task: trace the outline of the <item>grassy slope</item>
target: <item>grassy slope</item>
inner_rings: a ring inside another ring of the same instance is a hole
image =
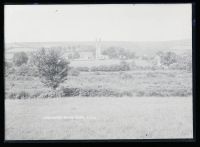
[[[18,140],[19,139],[70,139],[118,139],[157,138],[192,138],[192,98],[188,97],[180,98],[176,97],[162,98],[155,98],[146,97],[142,98],[75,98],[43,99],[21,100],[5,100],[5,112],[6,116],[5,120],[6,126],[6,139],[10,140],[14,139]],[[57,116],[66,117],[92,117],[96,119],[80,119],[50,120],[44,118],[46,117],[59,117]]]

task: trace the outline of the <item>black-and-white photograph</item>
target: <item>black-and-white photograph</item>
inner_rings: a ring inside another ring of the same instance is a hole
[[[193,139],[193,121],[192,64],[192,3],[184,4],[97,4],[29,5],[4,5],[4,40],[5,46],[4,51],[5,71],[4,75],[5,83],[5,140],[97,140],[130,139]]]

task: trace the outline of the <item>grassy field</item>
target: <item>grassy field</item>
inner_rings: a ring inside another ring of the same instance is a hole
[[[112,72],[80,72],[80,75],[74,76],[69,75],[66,81],[60,85],[60,87],[71,88],[77,88],[85,90],[94,90],[98,91],[102,89],[103,90],[109,90],[117,94],[113,95],[114,96],[120,95],[125,96],[162,96],[160,97],[167,96],[175,96],[186,97],[192,95],[192,73],[184,71],[174,70],[155,70],[157,71],[150,70],[136,71]],[[31,95],[37,95],[37,97],[42,97],[42,94],[49,93],[49,88],[44,86],[37,77],[21,76],[11,75],[6,78],[6,97],[10,98],[15,96],[21,92],[25,92]]]
[[[5,104],[5,113],[6,115],[5,120],[6,140],[33,140],[60,139],[147,139],[158,138],[156,139],[177,138],[193,138],[192,119],[192,97],[171,97],[165,98],[139,97],[130,98],[126,97],[120,98],[105,98],[66,98],[44,99],[11,100],[6,99]]]

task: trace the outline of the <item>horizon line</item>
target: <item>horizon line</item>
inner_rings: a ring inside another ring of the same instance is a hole
[[[66,42],[96,42],[96,40],[92,41],[90,40],[86,41],[85,39],[85,41],[81,40],[76,41],[74,40],[70,40],[66,41],[19,41],[13,42],[15,41],[11,42],[4,42],[5,44],[20,43],[59,43],[63,42],[61,43]],[[133,41],[129,40],[126,41],[122,40],[124,41],[114,40],[101,40],[101,42],[162,42],[177,41],[182,41],[184,40],[191,41],[193,40],[189,38],[187,39],[183,39],[167,40],[157,40],[159,41],[154,40],[150,41],[152,40],[139,40],[135,41],[137,40]]]

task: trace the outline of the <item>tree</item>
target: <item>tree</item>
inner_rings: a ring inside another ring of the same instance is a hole
[[[173,52],[168,52],[164,53],[160,52],[157,54],[160,56],[161,60],[161,64],[164,65],[168,66],[172,64],[177,62],[177,55]]]
[[[188,54],[184,54],[180,56],[178,56],[177,63],[176,67],[179,69],[183,69],[191,72],[192,70],[192,55]]]
[[[33,62],[37,69],[40,76],[41,82],[45,84],[44,85],[53,88],[51,89],[56,89],[59,85],[59,84],[64,82],[67,78],[68,73],[69,69],[69,63],[66,59],[62,57],[62,52],[61,54],[60,50],[52,49],[43,49],[45,48],[41,49],[35,53],[33,55]]]
[[[16,66],[21,66],[22,64],[26,64],[28,61],[28,57],[26,53],[24,52],[17,52],[19,53],[15,53],[13,57],[13,61]]]
[[[5,71],[5,76],[7,76],[14,73],[15,72],[15,68],[13,66],[12,62],[6,61],[5,62],[5,69],[4,67]]]
[[[109,58],[113,59],[117,58],[118,59],[120,58],[123,59],[121,58],[126,59],[131,59],[135,58],[135,53],[121,47],[117,47],[111,46],[113,47],[110,47],[105,50],[104,50],[102,54],[109,56]]]
[[[108,57],[111,59],[119,58],[118,57],[118,53],[116,48],[114,47],[110,47],[108,48],[101,53],[104,55],[110,56]]]

